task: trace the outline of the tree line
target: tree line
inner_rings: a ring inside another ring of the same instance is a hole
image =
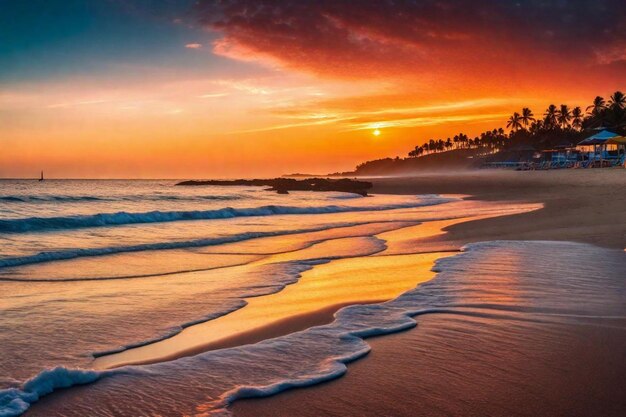
[[[546,149],[556,144],[569,143],[574,144],[581,140],[584,131],[599,128],[606,128],[623,134],[626,124],[626,95],[620,91],[616,91],[606,100],[600,96],[595,97],[592,103],[583,110],[579,106],[572,108],[565,104],[558,106],[552,104],[537,118],[529,107],[525,107],[519,112],[514,112],[507,121],[508,134],[501,128],[486,131],[472,139],[462,132],[451,138],[444,139],[431,139],[422,145],[416,147],[407,154],[411,158],[456,149],[481,149],[491,153],[522,143],[534,146],[540,149]]]

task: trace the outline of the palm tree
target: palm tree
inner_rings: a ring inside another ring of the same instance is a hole
[[[544,122],[541,120],[537,120],[531,124],[529,131],[532,135],[535,135],[539,133],[544,127]]]
[[[534,115],[533,115],[532,111],[528,108],[523,108],[522,110],[521,121],[524,126],[524,128],[527,128],[530,123],[530,122],[535,121]]]
[[[571,111],[567,105],[563,104],[562,104],[557,112],[557,120],[559,124],[560,124],[562,128],[567,128],[569,125],[569,123],[572,118]]]
[[[609,126],[613,128],[620,128],[626,126],[626,108],[620,109],[619,108],[610,112],[607,116],[607,121]]]
[[[586,109],[589,115],[589,118],[585,120],[585,124],[591,127],[595,127],[604,126],[607,118],[607,107],[606,102],[602,96],[596,96],[593,101],[593,104],[587,107]]]
[[[610,97],[608,105],[613,111],[617,110],[621,110],[625,108],[626,106],[626,95],[620,91],[617,91]]]
[[[507,123],[506,127],[509,128],[514,131],[518,131],[522,126],[522,119],[519,113],[518,112],[514,112],[512,116],[511,115]]]
[[[571,113],[572,119],[572,127],[578,130],[582,129],[583,121],[584,118],[583,113],[581,108],[577,106],[573,109]]]
[[[459,136],[459,140],[463,145],[463,147],[467,147],[468,142],[468,138],[466,134],[462,133],[460,133]]]
[[[549,128],[554,128],[557,124],[557,114],[558,112],[556,106],[552,103],[547,109],[545,113],[544,114],[544,125]]]
[[[593,116],[599,116],[606,107],[605,99],[600,96],[596,96],[594,100],[593,99],[593,104],[587,107],[586,110],[587,111]]]

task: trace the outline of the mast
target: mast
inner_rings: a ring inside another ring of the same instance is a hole
[[[43,171],[42,169],[41,174],[39,181],[43,181],[44,180],[44,176]]]

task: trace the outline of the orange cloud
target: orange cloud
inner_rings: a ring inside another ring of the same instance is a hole
[[[539,86],[557,86],[561,91],[588,82],[597,85],[599,76],[611,81],[623,81],[626,61],[622,52],[626,36],[626,7],[622,0],[576,1],[544,1],[512,2],[493,0],[476,3],[472,0],[375,1],[361,0],[342,2],[327,0],[287,0],[279,3],[269,0],[229,0],[218,2],[200,1],[197,11],[201,23],[222,36],[213,45],[214,53],[238,60],[264,62],[269,66],[308,72],[328,77],[347,79],[363,79],[380,78],[409,79],[423,90],[448,89],[509,91],[513,89],[530,90]]]

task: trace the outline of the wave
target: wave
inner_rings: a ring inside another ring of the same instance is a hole
[[[238,242],[251,239],[305,233],[321,231],[333,228],[354,226],[365,223],[349,222],[351,223],[338,223],[321,227],[313,228],[295,229],[282,231],[250,232],[221,237],[181,241],[150,243],[134,245],[83,249],[74,249],[63,251],[58,251],[42,252],[32,255],[20,257],[12,257],[0,259],[0,268],[18,266],[37,263],[72,259],[80,257],[98,256],[115,254],[120,253],[156,250],[178,249],[211,246]]]
[[[347,371],[347,364],[351,362],[355,361],[368,354],[371,350],[370,345],[364,344],[353,352],[344,356],[328,362],[327,369],[307,378],[296,378],[278,381],[264,386],[239,386],[223,394],[219,399],[219,405],[213,408],[210,415],[228,417],[232,416],[228,408],[236,400],[267,397],[272,396],[284,391],[297,388],[304,388],[316,385],[336,379],[344,375]]]
[[[210,210],[180,211],[156,211],[132,213],[127,212],[107,213],[100,213],[93,215],[81,215],[54,217],[34,217],[15,219],[0,220],[0,232],[11,233],[37,232],[51,230],[62,230],[151,223],[198,220],[224,219],[242,217],[300,214],[318,214],[371,211],[388,210],[440,204],[451,201],[451,199],[436,197],[425,197],[409,203],[389,204],[374,206],[352,206],[336,205],[309,207],[270,205],[251,208],[235,208],[229,207]]]
[[[270,285],[252,287],[245,292],[238,295],[239,300],[223,309],[215,311],[203,317],[197,318],[171,328],[166,332],[156,337],[106,350],[91,353],[92,357],[96,358],[117,353],[131,349],[148,345],[170,338],[180,333],[185,329],[229,314],[246,306],[248,303],[247,299],[277,293],[281,291],[288,285],[296,283],[302,276],[302,273],[313,268],[314,266],[324,264],[330,262],[330,259],[325,259],[304,260],[296,262],[291,262],[286,265],[286,273],[282,275],[282,279]]]
[[[359,194],[347,193],[341,193],[343,194],[333,195],[332,195],[327,198],[334,200],[341,200],[360,199],[365,197]]]
[[[42,397],[58,389],[67,388],[77,385],[82,385],[94,382],[99,379],[104,375],[113,373],[115,371],[104,371],[100,372],[91,370],[71,369],[63,367],[58,367],[45,370],[26,382],[19,388],[12,388],[0,390],[0,417],[15,417],[20,415],[26,411],[31,405]]]
[[[231,313],[247,305],[247,302],[242,299],[228,309],[217,311],[211,314],[182,324],[172,328],[160,335],[152,338],[110,349],[93,352],[91,354],[92,358],[97,358],[122,352],[128,350],[152,344],[174,337],[185,329],[189,327],[203,323]]]
[[[68,202],[72,203],[85,202],[101,202],[156,201],[229,201],[242,199],[243,196],[233,195],[165,195],[151,194],[153,195],[134,195],[106,197],[82,195],[41,195],[37,196],[27,195],[10,195],[0,196],[0,202],[31,203],[41,203],[52,202],[57,203]]]

